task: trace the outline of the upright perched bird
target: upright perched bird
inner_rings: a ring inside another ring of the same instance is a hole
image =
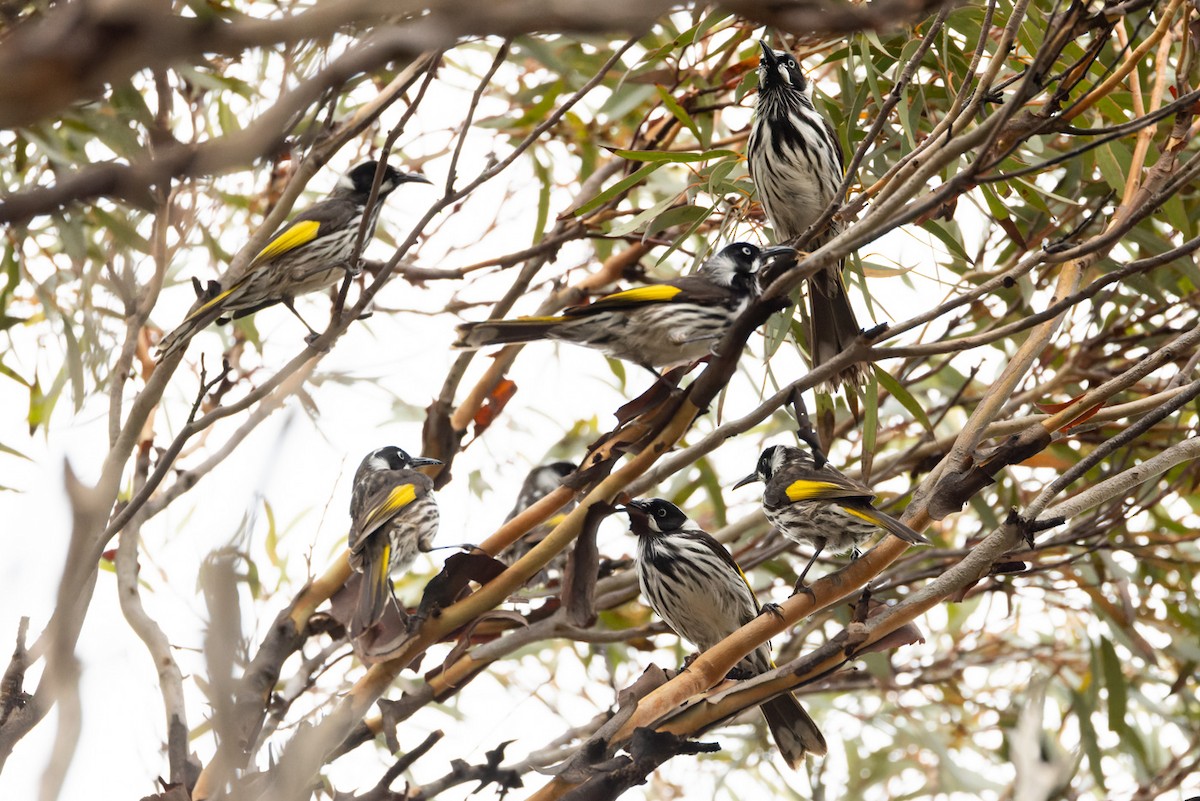
[[[519,492],[516,503],[505,519],[507,522],[561,485],[563,479],[576,469],[576,465],[567,461],[558,461],[534,467],[527,475]],[[571,511],[576,504],[573,498],[560,511],[557,515],[530,531],[498,557],[507,564],[513,564],[541,542],[561,516]],[[561,573],[565,567],[567,554],[564,550],[555,556],[530,583],[543,584],[552,574]]]
[[[349,536],[350,562],[353,569],[363,574],[358,604],[351,621],[351,635],[356,637],[376,623],[382,616],[389,601],[393,600],[391,574],[409,566],[420,552],[429,552],[438,527],[439,513],[433,494],[433,481],[414,468],[442,464],[438,459],[411,456],[396,446],[387,446],[373,451],[364,458],[355,475],[350,510],[352,525]]]
[[[840,553],[857,548],[881,529],[913,544],[929,544],[929,540],[898,520],[871,506],[875,493],[865,485],[846,476],[826,462],[818,471],[810,454],[801,448],[786,446],[770,446],[762,452],[754,472],[737,482],[735,489],[758,480],[765,483],[762,505],[767,518],[780,532],[793,541],[811,544],[816,550],[796,582],[797,591],[802,588],[806,574],[822,552]]]
[[[326,289],[347,273],[357,274],[359,266],[350,262],[379,165],[377,161],[368,161],[356,166],[341,178],[329,197],[301,212],[282,228],[238,275],[224,277],[220,287],[159,342],[157,356],[160,360],[184,347],[193,335],[215,321],[222,322],[243,317],[277,303],[282,303],[299,318],[293,304],[297,296]],[[430,183],[423,175],[405,174],[384,164],[377,199],[370,210],[363,239],[364,245],[373,235],[383,200],[400,185],[409,182]],[[304,323],[312,335],[317,333]]]
[[[674,505],[663,499],[636,499],[625,504],[632,531],[638,538],[637,565],[641,589],[653,610],[680,636],[705,651],[757,616],[762,610],[738,565],[727,550]],[[775,743],[789,766],[795,767],[807,752],[818,756],[826,754],[826,743],[819,729],[792,694],[787,692],[760,705]],[[739,668],[753,675],[773,668],[768,644],[762,644],[739,662]]]
[[[559,340],[598,349],[609,355],[652,369],[691,363],[710,355],[732,322],[758,292],[756,272],[769,262],[790,260],[794,264],[797,252],[791,248],[762,249],[748,243],[734,243],[706,261],[696,273],[656,284],[629,289],[599,298],[591,304],[567,308],[558,316],[526,317],[461,324],[458,328],[459,338],[452,346],[459,349],[475,349],[492,345],[527,342],[542,339]]]
[[[832,203],[844,200],[836,194],[844,175],[844,158],[840,143],[828,119],[814,106],[811,83],[806,79],[793,55],[784,51],[775,51],[763,40],[759,69],[759,86],[755,120],[749,137],[747,157],[750,173],[777,241],[788,242],[801,235]],[[814,368],[838,354],[857,337],[861,329],[849,304],[840,264],[817,273],[809,281],[810,320],[809,343]],[[835,377],[834,383],[857,385],[862,382],[862,369],[854,364]],[[834,224],[810,241],[810,246],[816,248],[840,231]]]

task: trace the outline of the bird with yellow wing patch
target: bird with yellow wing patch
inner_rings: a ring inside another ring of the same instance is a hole
[[[281,303],[300,319],[314,337],[317,333],[298,315],[293,304],[295,297],[327,289],[348,273],[357,275],[358,263],[351,263],[361,230],[364,244],[372,238],[383,200],[400,185],[411,182],[430,183],[423,175],[404,174],[387,164],[368,161],[355,167],[342,177],[328,198],[301,212],[279,231],[238,275],[223,277],[222,282],[188,314],[184,321],[161,340],[156,357],[161,360],[185,347],[193,336],[215,321],[220,323],[246,316],[267,307]],[[370,204],[371,190],[380,171],[378,193],[374,202]]]
[[[433,481],[415,468],[443,464],[437,459],[411,456],[396,446],[387,446],[373,451],[364,458],[355,475],[350,510],[353,525],[349,535],[350,563],[352,568],[363,574],[357,607],[350,624],[350,634],[356,638],[381,619],[388,603],[395,603],[391,575],[408,567],[419,553],[430,551],[439,525],[439,512],[433,493]],[[397,606],[402,619],[405,613]]]
[[[757,273],[768,262],[796,263],[796,250],[786,247],[762,249],[747,243],[735,243],[726,247],[705,262],[696,273],[662,282],[605,295],[592,303],[568,308],[560,315],[482,321],[459,325],[455,349],[470,349],[547,339],[567,342],[597,349],[612,357],[632,362],[650,369],[690,364],[710,355],[736,317],[758,293]]]
[[[912,544],[929,544],[929,540],[903,523],[875,508],[872,504],[875,494],[869,487],[848,477],[827,463],[818,468],[808,451],[790,446],[770,446],[762,452],[755,471],[735,484],[736,488],[755,481],[764,481],[763,509],[769,521],[785,536],[793,541],[812,545],[816,550],[796,581],[796,590],[803,588],[805,575],[822,552],[839,553],[856,549],[882,529]]]

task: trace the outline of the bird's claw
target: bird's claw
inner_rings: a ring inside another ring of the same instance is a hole
[[[419,610],[405,616],[404,624],[406,633],[410,635],[418,631],[428,616],[425,612]]]
[[[791,598],[799,594],[804,594],[810,597],[815,603],[816,597],[814,592],[806,583],[804,583],[803,577],[797,580]]]
[[[872,341],[888,330],[889,326],[888,322],[883,322],[862,331],[861,336],[868,341]]]
[[[780,604],[769,602],[762,605],[761,609],[759,614],[769,613],[781,620],[785,619]]]

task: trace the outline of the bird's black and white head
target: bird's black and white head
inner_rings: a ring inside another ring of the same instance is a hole
[[[369,198],[376,174],[379,170],[379,162],[372,160],[357,165],[339,179],[334,195],[352,198],[364,202]],[[379,199],[384,198],[402,184],[414,182],[427,184],[432,182],[419,173],[403,173],[388,164],[384,164],[379,187]]]
[[[541,498],[558,488],[565,477],[574,471],[576,467],[573,463],[566,461],[560,461],[538,466],[532,469],[528,475],[522,488],[522,497],[529,493],[535,500]]]
[[[756,246],[748,243],[738,242],[727,246],[711,257],[703,264],[698,272],[713,283],[723,287],[738,288],[748,288],[754,286],[754,274],[760,265],[762,250]]]
[[[783,269],[795,263],[798,256],[796,249],[784,246],[763,249],[749,243],[737,242],[727,246],[705,262],[698,272],[715,284],[743,291],[758,291],[757,276],[764,267],[771,263],[773,271]]]
[[[668,501],[658,498],[635,499],[625,503],[623,509],[630,517],[631,531],[638,537],[657,536],[695,527],[685,513]]]
[[[362,461],[356,474],[356,482],[361,477],[369,473],[409,469],[425,466],[441,465],[442,461],[435,459],[410,455],[401,448],[394,446],[385,446],[369,453]]]
[[[814,463],[807,452],[800,448],[791,446],[778,445],[767,447],[761,454],[756,465],[755,471],[737,482],[734,486],[735,489],[756,481],[769,482],[773,476],[789,465],[796,463],[804,464],[811,468]]]
[[[761,102],[765,93],[767,97],[777,94],[799,94],[808,99],[808,103],[811,107],[812,85],[803,74],[798,60],[790,52],[773,50],[766,41],[762,40],[760,44],[762,51],[758,70],[759,82],[759,97]]]

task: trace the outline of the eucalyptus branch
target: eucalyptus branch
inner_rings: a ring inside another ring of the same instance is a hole
[[[190,730],[187,720],[182,671],[174,657],[170,643],[164,631],[147,612],[141,598],[139,585],[138,545],[144,516],[136,515],[120,531],[115,563],[118,597],[124,618],[146,647],[157,673],[166,719],[169,777],[172,784],[186,785],[190,783],[188,751]],[[138,454],[135,475],[135,486],[140,487],[145,482],[149,466],[148,448],[143,447]]]
[[[1111,454],[1135,440],[1159,422],[1169,416],[1200,395],[1200,381],[1194,381],[1171,399],[1104,442],[1048,485],[1039,494],[1025,509],[1027,518],[1037,519],[1052,499]],[[1173,457],[1164,461],[1168,466],[1156,472],[1151,469],[1137,470],[1136,475],[1144,481],[1157,475],[1177,463]],[[1056,511],[1063,507],[1072,505],[1070,500],[1056,506]],[[1182,450],[1186,452],[1194,451],[1196,446],[1192,445]]]
[[[995,342],[1021,332],[1057,316],[1086,300],[1094,298],[1102,289],[1131,276],[1144,273],[1194,252],[1200,248],[1200,237],[1196,237],[1162,254],[1134,261],[1117,270],[1104,274],[1084,288],[1052,304],[1045,309],[1003,326],[999,326],[981,334],[942,340],[930,343],[882,348],[872,347],[872,357],[876,359],[903,356],[922,356],[961,352]]]

